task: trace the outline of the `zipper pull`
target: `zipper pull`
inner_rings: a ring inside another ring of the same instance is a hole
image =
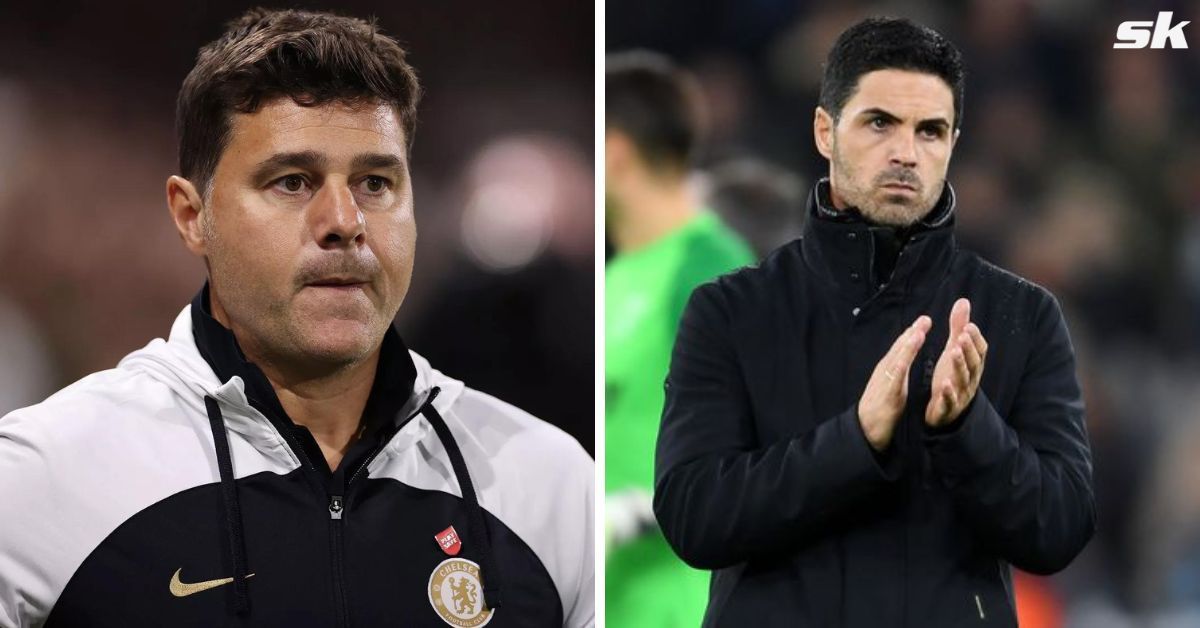
[[[342,520],[343,504],[343,499],[341,495],[331,497],[328,509],[332,520]]]

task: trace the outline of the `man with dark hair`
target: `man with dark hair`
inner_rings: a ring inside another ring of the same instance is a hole
[[[416,235],[409,165],[419,87],[403,48],[367,21],[319,13],[253,10],[234,22],[220,39],[203,48],[179,95],[180,172],[165,185],[171,216],[186,247],[206,262],[210,279],[176,320],[169,336],[125,357],[116,368],[89,376],[39,404],[0,419],[0,495],[8,506],[0,520],[0,626],[350,626],[592,626],[593,464],[580,445],[556,428],[442,374],[406,347],[391,324],[408,290]]]
[[[659,54],[647,51],[633,51],[610,55],[606,61],[605,115],[606,129],[617,130],[636,147],[643,160],[656,170],[684,174],[690,168],[701,134],[701,106],[699,88],[692,76],[679,71],[670,60]]]
[[[656,461],[655,512],[670,545],[691,565],[715,571],[704,626],[1016,626],[1010,564],[1038,574],[1056,573],[1078,554],[1093,534],[1095,522],[1090,455],[1072,345],[1058,303],[1050,293],[955,246],[955,198],[945,177],[961,119],[963,64],[956,48],[935,31],[902,19],[869,19],[842,33],[830,53],[814,124],[815,143],[831,169],[810,194],[803,237],[775,251],[760,264],[700,286],[690,297],[673,351]]]
[[[606,562],[606,616],[609,626],[656,628],[697,625],[707,593],[707,574],[687,567],[673,555],[655,526],[651,503],[653,446],[663,403],[662,389],[675,330],[688,294],[697,284],[753,260],[747,248],[710,212],[698,211],[688,181],[699,133],[699,95],[692,78],[661,56],[643,51],[610,56],[606,69],[605,198],[609,239],[617,252],[605,269],[606,500],[608,555]]]

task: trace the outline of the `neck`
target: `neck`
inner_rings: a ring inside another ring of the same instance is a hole
[[[648,179],[627,187],[619,196],[618,220],[614,222],[610,233],[618,252],[629,252],[650,244],[682,226],[694,216],[694,200],[685,182],[681,180],[662,181]]]
[[[308,429],[318,444],[330,468],[336,469],[346,453],[357,438],[363,413],[374,383],[380,356],[380,347],[364,360],[345,365],[296,365],[287,360],[279,359],[265,351],[236,325],[233,325],[215,297],[211,302],[212,315],[219,322],[232,331],[247,359],[258,367],[269,381],[282,407],[292,421]]]
[[[829,187],[830,191],[830,201],[833,209],[839,211],[843,211],[847,209],[849,205],[834,187],[831,183]]]
[[[257,362],[272,386],[284,410],[294,422],[307,428],[312,434],[325,457],[330,469],[336,469],[349,448],[357,439],[363,413],[375,380],[379,357],[378,349],[369,358],[361,362],[316,376],[286,373],[265,362]]]

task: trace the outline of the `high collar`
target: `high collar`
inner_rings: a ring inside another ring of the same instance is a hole
[[[293,429],[297,427],[283,409],[271,384],[258,366],[247,360],[238,343],[235,335],[212,316],[209,294],[209,286],[207,282],[194,298],[191,305],[192,330],[197,349],[222,382],[227,382],[236,375],[244,381],[246,396],[252,406],[276,424],[277,429]],[[372,434],[384,422],[399,413],[411,395],[417,375],[413,361],[399,334],[393,327],[389,327],[382,342],[380,357],[374,381],[362,417],[363,435]]]
[[[926,280],[944,274],[954,251],[955,195],[948,181],[938,201],[925,217],[910,227],[898,228],[870,223],[857,209],[837,210],[832,207],[829,179],[823,178],[815,184],[807,203],[802,249],[806,262],[811,269],[831,284],[840,295],[857,309],[876,301],[921,299],[936,286],[936,282]],[[880,264],[895,265],[888,273],[877,272]],[[893,257],[885,260],[889,248]]]
[[[916,224],[907,228],[899,228],[875,225],[865,218],[857,208],[852,207],[845,210],[838,210],[833,206],[830,180],[825,176],[816,183],[809,199],[810,213],[815,212],[820,219],[842,222],[860,222],[870,224],[877,228],[894,230],[901,233],[915,233],[953,224],[956,201],[952,186],[946,181],[939,199],[932,209]]]

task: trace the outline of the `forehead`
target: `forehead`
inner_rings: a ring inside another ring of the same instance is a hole
[[[340,157],[350,158],[363,152],[393,153],[402,158],[406,155],[404,130],[392,106],[376,102],[354,104],[334,102],[313,106],[300,106],[288,97],[271,99],[252,113],[234,113],[231,122],[231,138],[224,157],[254,159],[282,152],[318,151],[336,160]]]
[[[850,117],[869,109],[881,109],[902,119],[922,120],[940,118],[953,122],[954,106],[952,89],[943,79],[933,74],[899,69],[885,69],[870,72],[859,77],[857,88],[843,108],[843,117]]]

